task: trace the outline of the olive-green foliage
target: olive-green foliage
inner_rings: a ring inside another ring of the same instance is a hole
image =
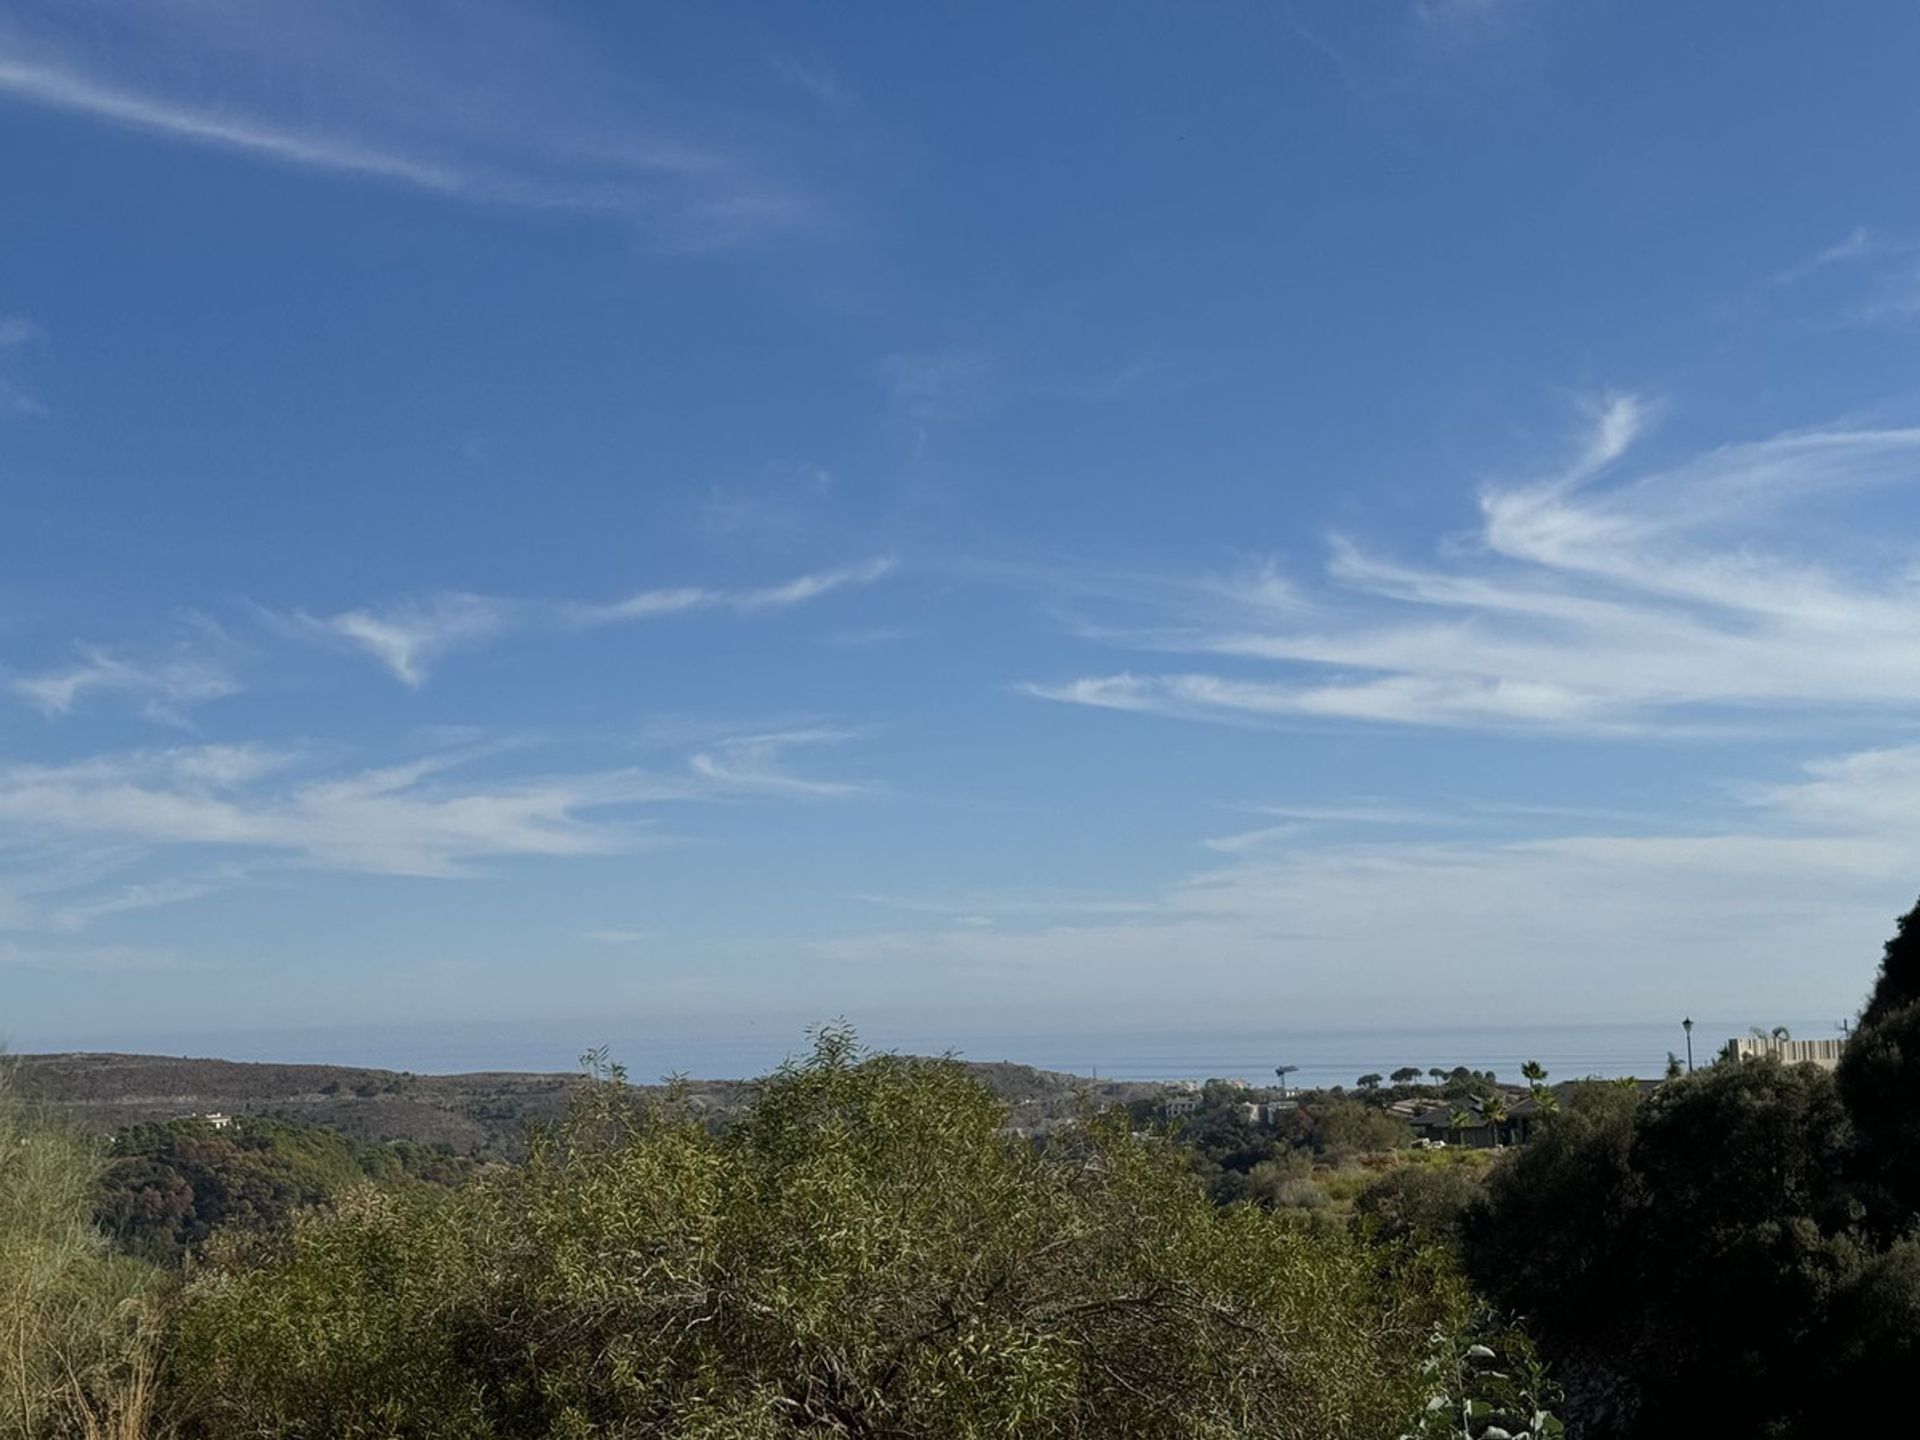
[[[237,1228],[271,1235],[285,1233],[299,1208],[325,1203],[369,1181],[388,1189],[415,1183],[458,1185],[472,1173],[472,1162],[417,1143],[361,1144],[319,1127],[265,1118],[245,1118],[217,1131],[201,1118],[130,1126],[115,1134],[109,1161],[100,1179],[96,1201],[96,1220],[123,1252],[174,1267],[221,1229]]]
[[[1453,1246],[1458,1243],[1463,1218],[1482,1193],[1476,1173],[1458,1165],[1409,1164],[1394,1167],[1369,1183],[1354,1200],[1354,1213],[1375,1237],[1385,1242]]]
[[[1376,1107],[1349,1099],[1330,1099],[1317,1102],[1309,1110],[1313,1126],[1312,1141],[1315,1150],[1337,1159],[1403,1147],[1411,1143],[1412,1133],[1407,1125]]]
[[[1843,1098],[1858,1129],[1863,1196],[1881,1233],[1895,1234],[1912,1225],[1920,1210],[1920,909],[1919,905],[1898,920],[1896,931],[1884,947],[1879,974],[1854,1036],[1845,1051],[1838,1077]]]
[[[1503,1434],[1511,1440],[1558,1440],[1569,1432],[1554,1409],[1563,1399],[1559,1386],[1550,1379],[1530,1340],[1520,1331],[1495,1324],[1490,1316],[1485,1319],[1483,1340],[1459,1351],[1450,1365],[1439,1364],[1443,1388],[1430,1402],[1419,1423],[1404,1440],[1486,1440]]]
[[[1894,935],[1885,943],[1875,985],[1862,1014],[1863,1025],[1872,1025],[1899,1008],[1920,1000],[1920,903],[1897,920]]]
[[[1837,1077],[1840,1091],[1858,1133],[1861,1195],[1881,1233],[1895,1235],[1912,1226],[1920,1211],[1920,999],[1886,1006],[1876,1019],[1863,1024],[1845,1050]]]
[[[1811,1065],[1785,1066],[1769,1060],[1723,1064],[1670,1083],[1644,1102],[1625,1090],[1592,1086],[1490,1175],[1487,1209],[1467,1215],[1466,1252],[1474,1279],[1497,1301],[1523,1314],[1571,1392],[1566,1416],[1581,1434],[1629,1437],[1690,1432],[1775,1436],[1848,1434],[1901,1395],[1920,1345],[1920,1270],[1906,1246],[1884,1249],[1859,1225],[1863,1212],[1851,1174],[1854,1134],[1832,1077]]]
[[[1001,1106],[956,1064],[859,1055],[847,1034],[824,1032],[811,1059],[771,1076],[751,1112],[720,1136],[663,1108],[636,1107],[615,1074],[588,1088],[569,1123],[538,1138],[526,1165],[448,1195],[361,1196],[329,1215],[301,1219],[283,1253],[259,1268],[209,1269],[186,1293],[174,1366],[194,1387],[193,1429],[207,1437],[779,1437],[807,1432],[878,1437],[1390,1437],[1410,1430],[1463,1350],[1467,1301],[1441,1261],[1309,1233],[1255,1206],[1212,1206],[1174,1146],[1130,1137],[1123,1119],[1095,1120],[1047,1147],[1009,1139]]]
[[[98,1159],[82,1139],[34,1114],[15,1099],[4,1067],[0,1067],[0,1440],[51,1440],[141,1418],[127,1411],[141,1405],[150,1356],[145,1303],[155,1277],[148,1267],[113,1256],[89,1222]]]
[[[1224,1082],[1208,1081],[1198,1109],[1167,1131],[1188,1154],[1191,1166],[1218,1205],[1246,1202],[1297,1210],[1319,1210],[1329,1203],[1325,1191],[1310,1181],[1313,1156],[1336,1166],[1362,1156],[1410,1145],[1411,1129],[1375,1104],[1324,1092],[1311,1092],[1272,1129],[1247,1120],[1242,1105],[1253,1093]],[[1135,1116],[1144,1123],[1159,1123],[1158,1107],[1146,1102]]]
[[[1772,1061],[1728,1062],[1671,1081],[1645,1103],[1628,1091],[1590,1086],[1493,1173],[1485,1209],[1468,1211],[1465,1250],[1474,1278],[1497,1300],[1522,1312],[1569,1389],[1568,1420],[1582,1434],[1635,1438],[1705,1428],[1715,1433],[1805,1437],[1873,1430],[1910,1406],[1909,1381],[1920,1359],[1920,909],[1915,907],[1885,946],[1876,985],[1835,1075]]]

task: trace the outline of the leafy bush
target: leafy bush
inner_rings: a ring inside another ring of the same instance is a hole
[[[14,1097],[6,1069],[0,1066],[0,1440],[48,1440],[71,1435],[141,1432],[151,1394],[153,1349],[146,1304],[155,1278],[147,1267],[113,1256],[89,1221],[98,1163],[93,1149],[76,1136],[32,1114]]]
[[[1001,1106],[956,1064],[858,1056],[849,1035],[824,1032],[811,1059],[774,1075],[745,1119],[718,1137],[673,1109],[637,1107],[614,1072],[586,1090],[567,1124],[538,1138],[526,1165],[450,1195],[359,1196],[330,1214],[300,1219],[284,1249],[261,1265],[213,1265],[186,1293],[174,1369],[192,1384],[191,1424],[206,1437],[787,1436],[810,1430],[861,1436],[1389,1437],[1414,1428],[1464,1350],[1468,1301],[1443,1262],[1309,1233],[1255,1206],[1213,1207],[1172,1146],[1132,1140],[1122,1119],[1093,1122],[1046,1148],[1009,1139]]]
[[[1770,1060],[1729,1062],[1671,1081],[1644,1103],[1633,1091],[1589,1085],[1491,1176],[1486,1207],[1468,1211],[1465,1249],[1474,1279],[1496,1300],[1522,1312],[1567,1387],[1570,1429],[1611,1439],[1700,1429],[1727,1434],[1809,1436],[1870,1431],[1910,1406],[1908,1382],[1920,1360],[1920,1120],[1920,907],[1914,908],[1886,944],[1874,989],[1835,1074]]]
[[[1412,1132],[1407,1125],[1377,1108],[1354,1100],[1326,1100],[1316,1102],[1311,1110],[1312,1142],[1315,1150],[1338,1159],[1404,1147],[1412,1143]]]
[[[1354,1200],[1354,1213],[1376,1238],[1387,1242],[1451,1246],[1458,1244],[1463,1218],[1482,1192],[1474,1173],[1458,1165],[1407,1164],[1390,1169],[1368,1184]]]
[[[1920,1210],[1920,1054],[1920,1000],[1884,1003],[1876,1018],[1863,1023],[1844,1052],[1838,1075],[1839,1090],[1856,1128],[1859,1144],[1858,1166],[1863,1198],[1880,1232],[1891,1237],[1911,1226]]]
[[[1470,1270],[1489,1295],[1525,1316],[1571,1392],[1567,1416],[1582,1433],[1611,1436],[1662,1435],[1706,1426],[1715,1433],[1788,1436],[1848,1433],[1896,1398],[1919,1357],[1920,1270],[1903,1250],[1882,1251],[1858,1224],[1863,1214],[1852,1177],[1854,1132],[1832,1077],[1812,1066],[1765,1061],[1723,1064],[1671,1083],[1645,1101],[1600,1087],[1545,1124],[1536,1139],[1492,1172],[1486,1209],[1469,1213],[1466,1234]]]
[[[247,1118],[219,1131],[200,1118],[131,1126],[115,1134],[111,1159],[100,1178],[96,1202],[96,1220],[122,1251],[166,1266],[176,1266],[224,1227],[284,1235],[298,1209],[325,1203],[368,1180],[390,1189],[416,1183],[459,1185],[473,1172],[471,1162],[417,1143],[359,1144],[331,1131],[287,1121]]]

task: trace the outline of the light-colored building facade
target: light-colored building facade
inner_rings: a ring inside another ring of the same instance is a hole
[[[1721,1053],[1723,1059],[1738,1060],[1776,1058],[1785,1064],[1810,1063],[1831,1070],[1837,1066],[1846,1042],[1844,1038],[1826,1038],[1814,1040],[1797,1040],[1767,1036],[1752,1036],[1728,1040]]]

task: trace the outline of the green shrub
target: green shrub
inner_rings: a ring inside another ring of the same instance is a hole
[[[178,1267],[220,1230],[244,1229],[274,1236],[286,1233],[299,1209],[325,1203],[368,1181],[394,1190],[416,1184],[459,1185],[472,1173],[473,1163],[413,1142],[362,1144],[317,1126],[250,1116],[218,1131],[201,1118],[126,1126],[115,1135],[111,1156],[96,1188],[95,1220],[122,1251],[163,1266]]]
[[[1460,1166],[1409,1164],[1390,1169],[1369,1183],[1354,1200],[1354,1213],[1381,1241],[1453,1246],[1458,1243],[1463,1217],[1482,1191],[1474,1175]]]
[[[586,1089],[567,1124],[538,1138],[526,1165],[451,1195],[360,1196],[329,1215],[304,1218],[266,1264],[214,1266],[188,1289],[175,1363],[197,1432],[212,1437],[788,1436],[807,1431],[881,1437],[1392,1437],[1410,1429],[1463,1347],[1468,1303],[1446,1266],[1430,1257],[1386,1256],[1344,1236],[1312,1234],[1255,1206],[1213,1207],[1173,1146],[1132,1140],[1121,1121],[1092,1123],[1047,1148],[1010,1140],[1002,1107],[956,1064],[858,1056],[848,1035],[826,1032],[810,1060],[772,1076],[745,1118],[718,1137],[673,1109],[637,1107],[615,1073]]]
[[[7,1070],[0,1064],[0,1440],[49,1440],[74,1434],[137,1433],[145,1418],[153,1356],[148,1304],[156,1277],[148,1267],[113,1255],[90,1221],[98,1158],[92,1147],[70,1132],[30,1112],[14,1095]]]
[[[1588,1433],[1637,1438],[1705,1429],[1722,1434],[1805,1436],[1870,1432],[1872,1416],[1903,1400],[1920,1341],[1910,1323],[1920,1312],[1919,1265],[1901,1251],[1878,1252],[1849,1177],[1854,1135],[1832,1075],[1810,1065],[1786,1066],[1770,1060],[1724,1063],[1669,1083],[1647,1100],[1608,1085],[1587,1089],[1490,1174],[1486,1207],[1468,1211],[1465,1227],[1467,1264],[1486,1294],[1526,1320],[1570,1392],[1566,1416]]]
[[[1338,1160],[1405,1147],[1412,1143],[1412,1132],[1407,1125],[1374,1106],[1347,1099],[1327,1099],[1314,1102],[1311,1108],[1312,1142],[1315,1151]]]

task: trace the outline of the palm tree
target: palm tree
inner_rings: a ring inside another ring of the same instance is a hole
[[[1503,1127],[1507,1124],[1509,1117],[1504,1096],[1497,1092],[1483,1104],[1482,1114],[1492,1128],[1493,1140],[1496,1146],[1503,1144]]]
[[[1288,1095],[1287,1076],[1291,1073],[1297,1071],[1299,1067],[1295,1065],[1283,1064],[1275,1067],[1274,1072],[1279,1080],[1282,1099]]]
[[[1529,1060],[1522,1065],[1522,1073],[1529,1083],[1531,1095],[1538,1115],[1545,1116],[1556,1113],[1559,1107],[1557,1097],[1547,1085],[1548,1071],[1536,1060]]]
[[[1457,1144],[1463,1131],[1474,1126],[1476,1118],[1471,1112],[1464,1108],[1455,1106],[1450,1112],[1448,1124]]]

